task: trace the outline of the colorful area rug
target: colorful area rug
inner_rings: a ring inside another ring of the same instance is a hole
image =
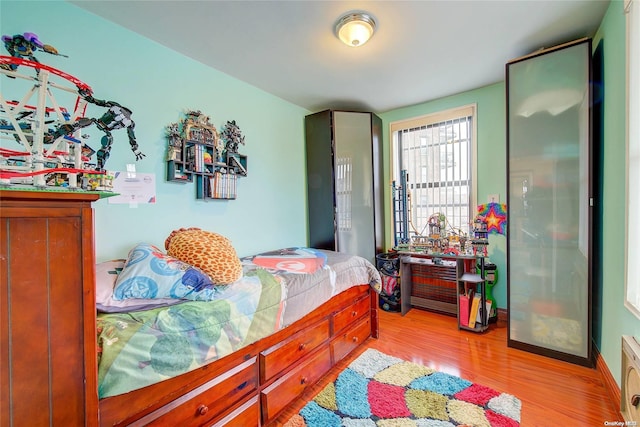
[[[374,349],[368,349],[348,366],[335,381],[327,386],[295,416],[286,423],[284,427],[330,427],[334,426],[357,427],[428,427],[475,426],[492,427],[520,426],[521,401],[515,397],[427,367],[384,354]]]

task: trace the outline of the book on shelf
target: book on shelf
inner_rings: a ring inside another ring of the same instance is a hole
[[[224,172],[217,170],[210,179],[209,192],[210,192],[209,197],[223,199],[232,199],[236,197],[237,181],[237,175],[228,172]]]
[[[473,290],[469,289],[466,292],[459,295],[459,317],[460,325],[464,326],[468,326],[471,302],[473,295]]]
[[[199,173],[206,172],[205,162],[204,161],[206,149],[207,148],[200,144],[194,144],[187,147],[186,159],[189,163],[193,164],[194,171]]]
[[[485,320],[483,324],[484,326],[488,325],[489,317],[491,312],[492,302],[491,300],[487,300],[485,301],[486,311]],[[479,308],[478,313],[476,319],[476,323],[480,323],[481,322],[482,310],[480,309]]]
[[[475,328],[477,318],[480,305],[481,295],[476,293],[473,298],[469,315],[468,326],[471,328]]]

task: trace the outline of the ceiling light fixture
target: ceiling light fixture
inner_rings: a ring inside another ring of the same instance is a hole
[[[336,34],[341,41],[347,45],[353,47],[357,47],[366,43],[372,36],[376,28],[376,23],[372,16],[366,13],[356,12],[349,12],[341,17],[336,25],[335,30]]]

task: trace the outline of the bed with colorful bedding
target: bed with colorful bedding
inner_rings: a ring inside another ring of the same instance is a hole
[[[115,260],[97,265],[98,335],[98,375],[101,425],[268,425],[290,402],[327,372],[331,367],[368,338],[377,336],[377,295],[381,281],[376,268],[366,259],[334,252],[309,248],[286,248],[239,259],[240,272],[237,279],[225,284],[215,281],[201,269],[169,255],[152,245],[140,244],[131,250],[127,260]]]

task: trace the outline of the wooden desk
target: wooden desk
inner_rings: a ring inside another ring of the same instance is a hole
[[[483,321],[477,327],[471,328],[461,325],[458,304],[459,295],[464,293],[467,288],[479,286],[481,295],[481,307],[486,307],[486,293],[484,277],[484,258],[480,256],[466,255],[447,255],[410,252],[400,252],[401,314],[405,314],[413,307],[423,308],[457,316],[459,328],[477,331],[486,329],[488,314],[484,309],[481,313]],[[480,266],[480,275],[476,274],[476,265],[478,261]]]

